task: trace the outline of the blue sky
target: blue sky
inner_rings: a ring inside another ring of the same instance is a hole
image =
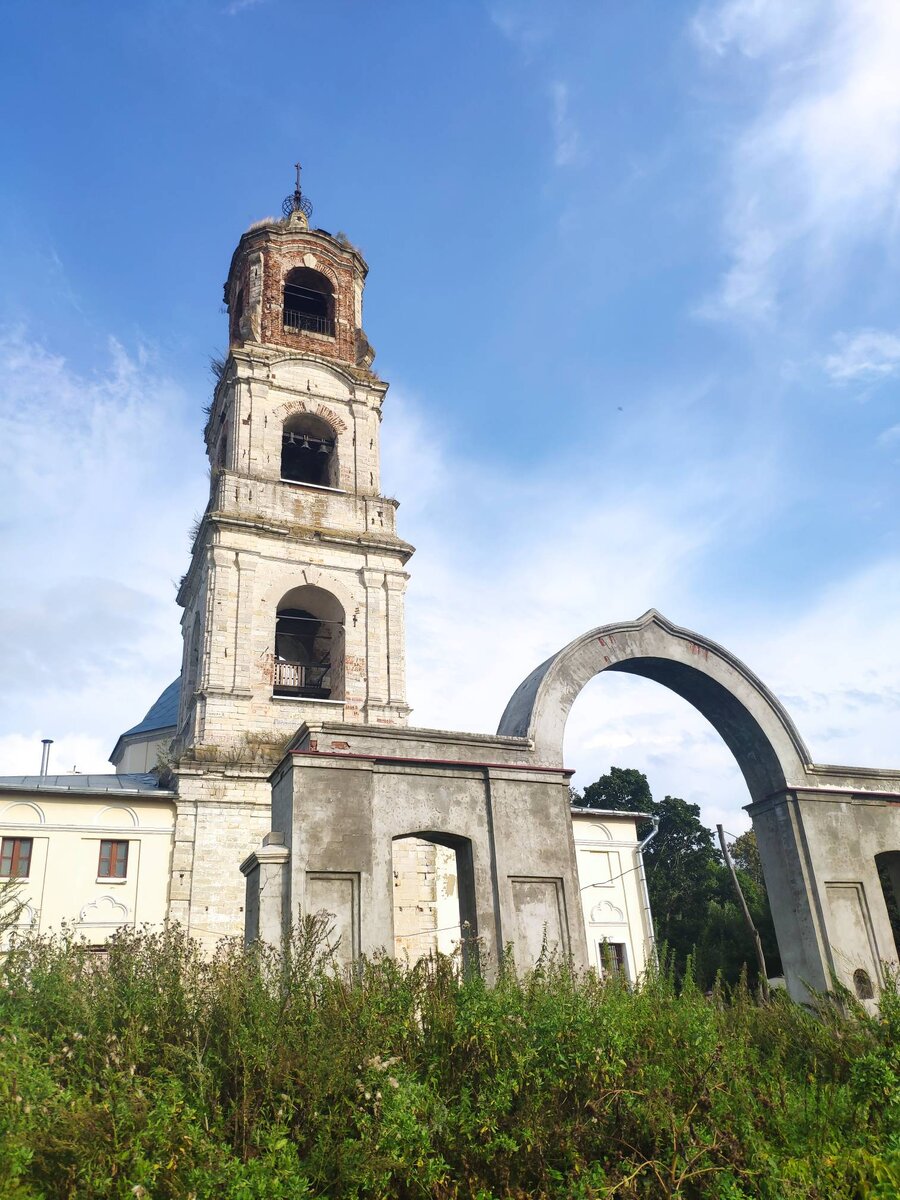
[[[173,583],[186,567],[189,523],[206,501],[200,411],[210,392],[207,358],[226,344],[220,292],[235,241],[250,222],[278,211],[299,156],[318,225],[348,232],[370,261],[365,324],[391,388],[384,426],[384,490],[401,498],[400,531],[418,546],[409,596],[410,695],[416,723],[490,731],[515,685],[542,659],[585,629],[655,608],[735,651],[783,698],[818,762],[900,763],[900,496],[900,12],[894,0],[488,2],[301,5],[290,0],[157,0],[141,5],[10,1],[4,11],[2,158],[0,324],[0,456],[6,481],[0,770],[36,768],[41,735],[56,737],[55,767],[100,770],[117,736],[177,673],[180,654]],[[665,690],[637,679],[595,680],[573,710],[566,750],[583,784],[613,763],[644,768],[654,789],[697,799],[708,818],[743,827],[744,788],[727,752],[703,720]]]

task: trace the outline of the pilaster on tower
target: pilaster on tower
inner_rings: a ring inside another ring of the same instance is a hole
[[[374,354],[362,328],[363,291],[368,268],[360,252],[344,238],[310,226],[311,207],[299,188],[285,201],[283,218],[260,221],[242,235],[232,259],[224,294],[229,316],[229,352],[216,388],[204,436],[211,465],[211,497],[193,545],[191,564],[178,594],[183,608],[184,661],[178,747],[235,748],[250,738],[280,739],[309,718],[380,724],[403,724],[406,720],[404,618],[405,565],[414,549],[395,534],[396,501],[380,493],[379,440],[382,406],[387,386],[372,370]]]

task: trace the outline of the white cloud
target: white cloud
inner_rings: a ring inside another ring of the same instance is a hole
[[[552,11],[538,0],[507,0],[507,2],[489,5],[488,12],[491,22],[518,51],[524,64],[538,72],[544,78],[543,89],[549,100],[549,117],[553,143],[553,164],[560,168],[581,165],[585,157],[582,137],[571,112],[571,86],[562,78],[553,78],[552,55],[546,50],[553,34],[554,22]]]
[[[50,748],[47,772],[52,775],[70,774],[74,771],[84,774],[93,770],[99,773],[111,773],[114,769],[106,760],[112,746],[99,737],[56,729],[57,736]],[[39,774],[43,749],[41,741],[46,732],[41,729],[33,729],[29,734],[17,733],[0,736],[0,774],[7,776]]]
[[[900,334],[876,329],[864,329],[852,334],[842,334],[837,336],[838,351],[826,357],[825,368],[831,378],[839,382],[859,380],[870,381],[888,377],[900,373]]]
[[[756,58],[782,48],[811,26],[822,7],[818,0],[793,0],[787,4],[780,0],[726,0],[720,3],[703,4],[691,22],[694,35],[703,47],[722,57],[734,48],[749,58]]]
[[[752,666],[782,698],[817,762],[900,769],[897,732],[900,722],[900,584],[900,559],[888,557],[833,582],[814,604],[774,629],[742,633],[754,646]]]
[[[180,641],[174,582],[187,566],[190,516],[205,505],[204,463],[199,436],[200,408],[158,370],[146,349],[130,354],[112,341],[107,366],[92,375],[81,375],[21,329],[0,331],[0,367],[5,382],[0,410],[0,467],[5,483],[5,585],[0,608],[0,774],[34,770],[38,735],[58,738],[57,765],[87,771],[112,770],[105,760],[119,732],[137,721],[180,667]]]
[[[731,263],[715,296],[703,308],[708,315],[763,318],[773,314],[788,276],[818,292],[842,269],[849,250],[868,238],[886,241],[895,236],[900,188],[900,6],[893,0],[821,0],[784,4],[776,0],[729,0],[701,7],[693,22],[694,37],[719,70],[728,73],[729,96],[734,94],[735,69],[741,58],[755,60],[749,76],[755,113],[744,131],[730,137],[725,238]]]
[[[711,445],[708,459],[693,458],[687,475],[677,475],[679,406],[671,401],[672,425],[655,409],[631,435],[646,451],[641,484],[616,474],[615,463],[635,461],[613,437],[606,442],[603,474],[591,469],[586,451],[515,477],[495,461],[455,460],[434,430],[428,431],[417,405],[395,387],[388,403],[383,446],[385,480],[402,500],[398,529],[416,545],[408,601],[408,690],[415,724],[492,733],[514,688],[541,661],[590,628],[658,608],[674,621],[715,639],[745,660],[784,701],[816,760],[900,767],[895,749],[900,668],[900,615],[889,599],[900,593],[900,564],[887,561],[836,582],[813,602],[781,615],[746,616],[745,596],[712,610],[702,594],[704,567],[727,549],[747,512],[767,527],[775,517],[771,468],[756,446],[737,436],[730,451]],[[677,794],[700,806],[706,821],[740,833],[749,823],[741,807],[750,800],[739,769],[717,733],[690,705],[657,684],[636,677],[603,675],[586,688],[572,710],[566,732],[566,762],[578,770],[575,783],[582,787],[615,764],[645,770],[655,795]],[[665,471],[655,472],[650,427],[670,450]]]
[[[676,398],[669,396],[626,433],[602,437],[604,470],[598,471],[594,444],[556,446],[552,461],[514,476],[497,460],[456,460],[433,432],[426,431],[418,406],[394,385],[384,424],[383,465],[386,488],[400,496],[399,532],[416,544],[407,608],[409,693],[414,724],[493,733],[512,691],[535,666],[588,628],[636,616],[654,606],[684,625],[701,609],[694,584],[704,561],[726,546],[747,519],[767,520],[773,493],[770,464],[757,446],[736,438],[728,453],[710,445],[708,458],[688,457],[683,475],[678,469],[683,412]],[[746,827],[739,807],[748,800],[739,771],[719,738],[693,709],[660,686],[627,677],[604,678],[586,690],[572,712],[567,737],[567,762],[577,768],[580,787],[614,764],[645,769],[656,792],[684,795],[717,820],[727,811],[730,830]],[[644,469],[636,480],[625,444],[640,448]],[[666,468],[656,473],[652,465],[659,445]]]

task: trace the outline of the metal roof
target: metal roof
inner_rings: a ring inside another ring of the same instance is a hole
[[[149,773],[128,774],[80,774],[0,777],[0,790],[57,790],[79,792],[125,793],[165,792],[159,786],[159,781],[156,775]]]
[[[141,721],[123,733],[119,737],[129,737],[139,734],[158,731],[171,727],[175,727],[177,722],[180,694],[181,678],[180,676],[162,692]]]
[[[158,736],[168,729],[176,730],[180,696],[181,679],[179,675],[162,693],[147,712],[142,721],[120,734],[108,760],[115,763],[123,756],[119,753],[125,739],[146,740],[153,740],[153,735]]]

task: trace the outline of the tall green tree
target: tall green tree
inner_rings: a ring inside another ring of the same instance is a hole
[[[579,802],[586,807],[611,810],[650,813],[654,803],[646,776],[637,770],[630,768],[621,768],[613,766],[608,773],[602,776],[595,782],[585,787]]]
[[[712,832],[701,823],[699,807],[680,798],[667,795],[661,803],[653,802],[653,811],[658,820],[658,833],[645,852],[648,881],[658,940],[666,942],[676,956],[677,964],[683,965],[687,957],[702,940],[708,919],[710,906],[719,893],[722,865]]]
[[[765,887],[761,859],[755,832],[751,829],[736,838],[730,848],[730,853],[735,866],[746,874],[760,887]]]

